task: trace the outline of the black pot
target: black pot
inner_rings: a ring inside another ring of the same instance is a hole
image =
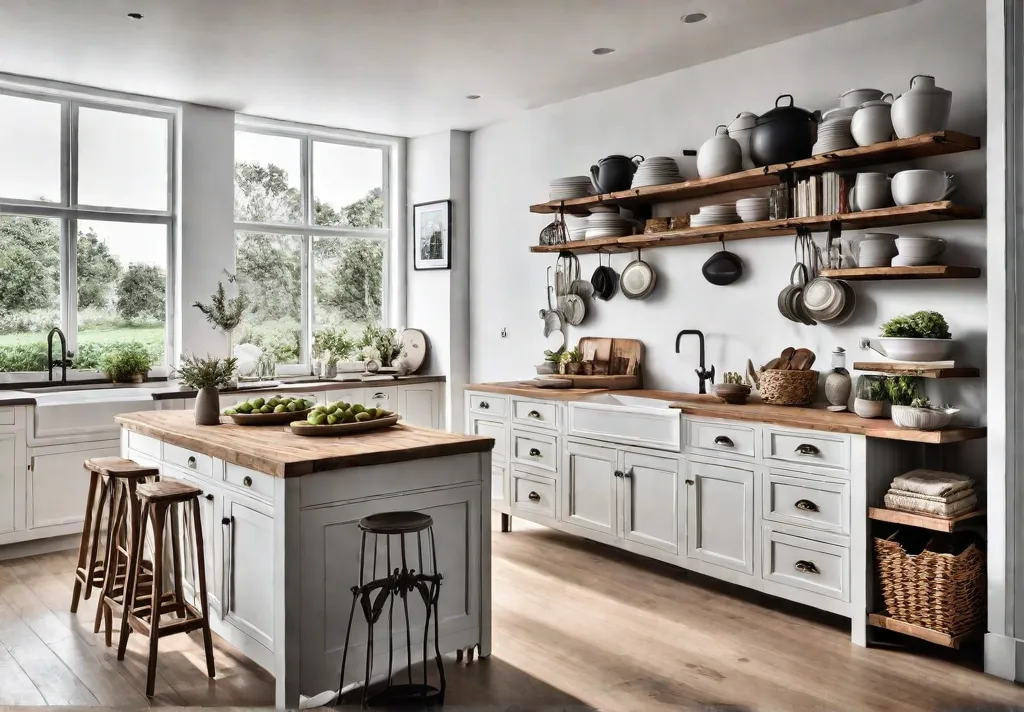
[[[810,157],[815,140],[817,124],[820,120],[820,112],[810,112],[794,106],[792,95],[784,94],[777,98],[775,108],[757,118],[750,135],[750,155],[753,162],[758,167],[781,163],[788,163]],[[789,105],[780,106],[778,102],[788,97],[790,101]]]
[[[723,249],[710,257],[704,264],[702,268],[703,275],[708,282],[720,286],[726,286],[739,280],[743,272],[743,264],[739,257]]]

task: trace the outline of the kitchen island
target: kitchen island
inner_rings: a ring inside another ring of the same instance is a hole
[[[151,411],[120,415],[122,456],[160,468],[162,475],[190,482],[200,487],[212,629],[276,676],[276,707],[298,708],[300,697],[337,689],[351,600],[350,587],[357,583],[360,542],[359,520],[370,514],[411,509],[433,516],[439,571],[444,577],[440,598],[440,646],[443,653],[478,646],[481,657],[490,655],[490,482],[492,438],[450,433],[402,424],[386,430],[323,439],[295,436],[287,426],[241,427],[223,417],[221,426],[195,426],[191,411]],[[362,680],[366,635],[365,623],[354,623],[344,684]],[[423,612],[411,610],[413,640],[422,639]],[[387,647],[379,644],[373,668],[378,672],[387,668]],[[386,616],[374,630],[378,641],[386,636]],[[193,590],[186,570],[185,592]],[[385,555],[383,536],[377,553]],[[414,644],[413,661],[420,659]]]

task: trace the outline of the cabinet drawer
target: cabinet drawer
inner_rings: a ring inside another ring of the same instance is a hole
[[[807,527],[842,534],[849,534],[850,522],[849,483],[845,481],[811,477],[781,471],[771,470],[762,477],[762,516],[765,520]]]
[[[513,422],[532,427],[557,430],[559,426],[558,417],[559,406],[555,403],[524,399],[512,398],[512,414]]]
[[[16,421],[15,408],[13,407],[2,407],[0,410],[0,425],[14,425]]]
[[[241,467],[231,463],[225,463],[225,481],[257,497],[270,501],[274,499],[274,488],[273,477]]]
[[[517,463],[552,472],[557,472],[557,436],[544,433],[533,433],[514,429],[512,437],[512,461]]]
[[[763,533],[762,575],[765,580],[801,589],[825,596],[845,601],[849,601],[849,548],[775,531],[770,527],[765,527]]]
[[[848,470],[850,457],[850,442],[848,437],[840,436],[832,436],[809,432],[764,428],[764,458],[783,461],[814,467]]]
[[[505,464],[492,464],[491,479],[491,499],[497,501],[502,501],[506,500],[505,485],[505,479],[507,468]]]
[[[492,417],[503,418],[508,415],[507,404],[507,398],[503,396],[493,395],[483,395],[474,393],[469,395],[470,410],[476,412],[485,413]]]
[[[755,458],[757,454],[757,440],[755,428],[730,424],[720,421],[698,421],[686,419],[687,444],[690,448],[720,455],[736,455],[748,458]]]
[[[373,407],[398,412],[398,388],[394,386],[389,387],[372,387],[364,389],[362,404],[367,408]]]
[[[213,459],[209,456],[189,450],[167,443],[163,443],[163,459],[172,464],[198,473],[209,477],[213,475]]]
[[[555,483],[553,479],[513,469],[511,479],[511,498],[510,507],[554,518],[556,511],[556,498]]]
[[[491,420],[489,416],[481,417],[472,415],[470,423],[470,434],[494,438],[495,443],[492,453],[492,458],[496,460],[506,460],[508,452],[508,442],[507,427],[504,422]]]
[[[129,431],[127,434],[128,448],[150,456],[157,459],[161,459],[161,441],[135,432]]]

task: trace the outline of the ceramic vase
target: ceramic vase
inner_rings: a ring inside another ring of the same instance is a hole
[[[849,374],[844,371],[835,370],[829,373],[825,381],[825,392],[826,398],[832,406],[847,408],[852,387],[852,382]]]
[[[196,425],[204,426],[220,424],[219,392],[216,387],[207,387],[199,390],[196,398],[194,416]]]
[[[854,402],[854,411],[860,418],[877,418],[882,417],[884,404],[884,401],[878,401],[856,398]]]

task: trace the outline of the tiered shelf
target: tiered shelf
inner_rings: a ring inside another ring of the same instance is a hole
[[[868,616],[868,624],[872,626],[885,629],[921,639],[931,643],[954,649],[958,649],[963,641],[977,636],[978,632],[971,632],[957,636],[953,636],[895,619],[885,615],[871,612]]]
[[[922,365],[910,365],[888,362],[856,362],[852,364],[854,370],[900,376],[909,376],[936,379],[959,378],[975,378],[980,376],[980,369],[968,367],[934,367]]]
[[[981,271],[978,267],[965,267],[940,265],[922,266],[828,269],[821,270],[822,276],[849,281],[883,281],[906,280],[939,279],[960,279],[979,278]]]
[[[986,512],[980,509],[952,518],[942,518],[924,514],[900,511],[883,508],[872,507],[868,508],[868,517],[873,520],[886,522],[894,524],[922,528],[934,531],[949,533],[953,532],[959,525],[985,517]]]

